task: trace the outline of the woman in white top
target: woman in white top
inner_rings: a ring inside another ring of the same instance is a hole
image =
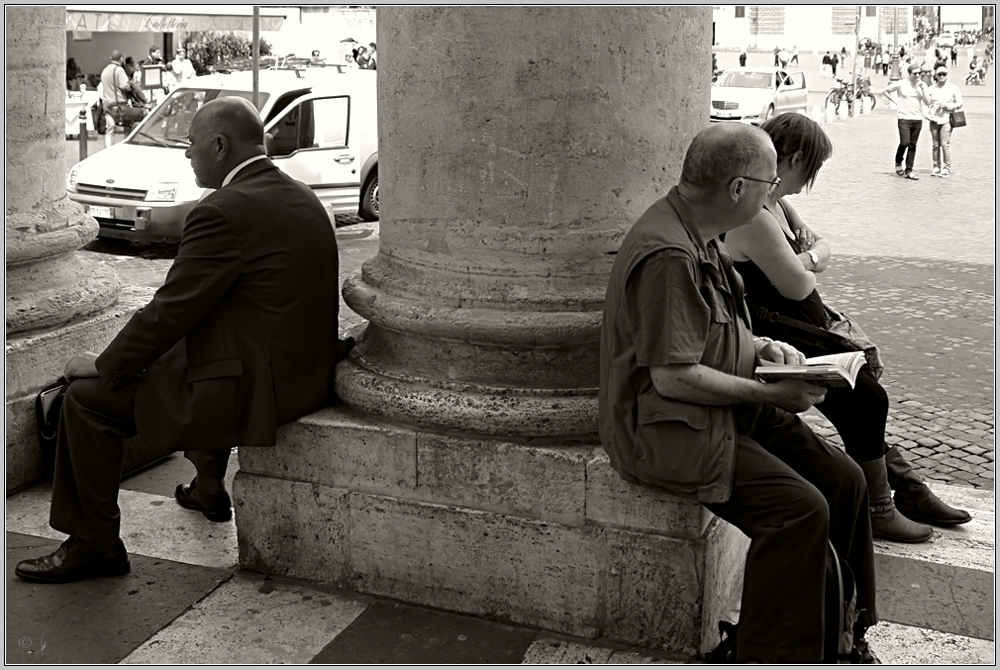
[[[951,177],[951,162],[950,141],[951,133],[950,116],[951,112],[961,109],[963,105],[963,99],[960,91],[956,85],[948,81],[948,70],[944,67],[938,67],[935,72],[935,83],[928,90],[929,103],[927,112],[933,144],[932,149],[932,154],[934,165],[932,176]]]
[[[186,56],[186,52],[184,48],[179,48],[176,52],[175,58],[172,62],[172,68],[177,86],[182,85],[196,76],[195,71],[191,62]]]
[[[921,66],[915,63],[908,66],[908,81],[901,80],[891,83],[878,94],[897,105],[897,123],[899,135],[899,143],[895,157],[895,170],[897,174],[912,180],[919,179],[913,172],[917,142],[922,126],[923,114],[920,104],[929,104],[925,85],[919,76]],[[896,92],[896,99],[891,98],[889,94]],[[905,170],[903,164],[905,154]]]

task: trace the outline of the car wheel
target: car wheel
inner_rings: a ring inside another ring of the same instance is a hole
[[[379,211],[378,174],[376,169],[370,175],[363,190],[360,205],[359,214],[365,221],[373,221],[379,219]]]
[[[773,105],[770,105],[766,111],[764,116],[764,120],[766,121],[770,119],[774,116],[775,109]]]

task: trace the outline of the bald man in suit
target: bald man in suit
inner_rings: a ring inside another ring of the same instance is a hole
[[[70,536],[54,554],[18,563],[15,574],[30,581],[61,583],[97,576],[122,575],[131,569],[121,536],[117,496],[123,457],[123,439],[137,433],[149,445],[183,450],[198,472],[191,484],[176,487],[176,502],[221,523],[232,519],[231,502],[223,483],[231,446],[274,446],[277,427],[323,406],[330,400],[334,365],[350,345],[338,340],[338,248],[330,218],[311,188],[279,171],[265,155],[262,119],[249,101],[228,96],[203,104],[191,123],[187,153],[199,186],[214,189],[189,212],[174,263],[152,301],[137,313],[100,355],[84,351],[67,362],[65,373],[70,380],[60,419],[50,517],[50,526]]]

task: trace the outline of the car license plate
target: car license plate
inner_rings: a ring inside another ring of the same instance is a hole
[[[94,217],[108,218],[109,219],[113,217],[112,207],[100,206],[95,206],[87,205],[87,213]]]

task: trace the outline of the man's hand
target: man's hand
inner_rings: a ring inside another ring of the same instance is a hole
[[[801,365],[805,363],[806,357],[798,350],[792,346],[786,343],[778,341],[767,342],[760,340],[756,342],[756,352],[761,359],[784,365]]]
[[[68,381],[79,378],[97,377],[99,373],[96,367],[96,361],[98,354],[86,351],[76,355],[67,362],[64,369],[64,375]]]
[[[782,381],[764,384],[768,389],[770,403],[792,413],[797,413],[805,411],[824,400],[827,388],[819,385],[794,379],[786,379]]]

